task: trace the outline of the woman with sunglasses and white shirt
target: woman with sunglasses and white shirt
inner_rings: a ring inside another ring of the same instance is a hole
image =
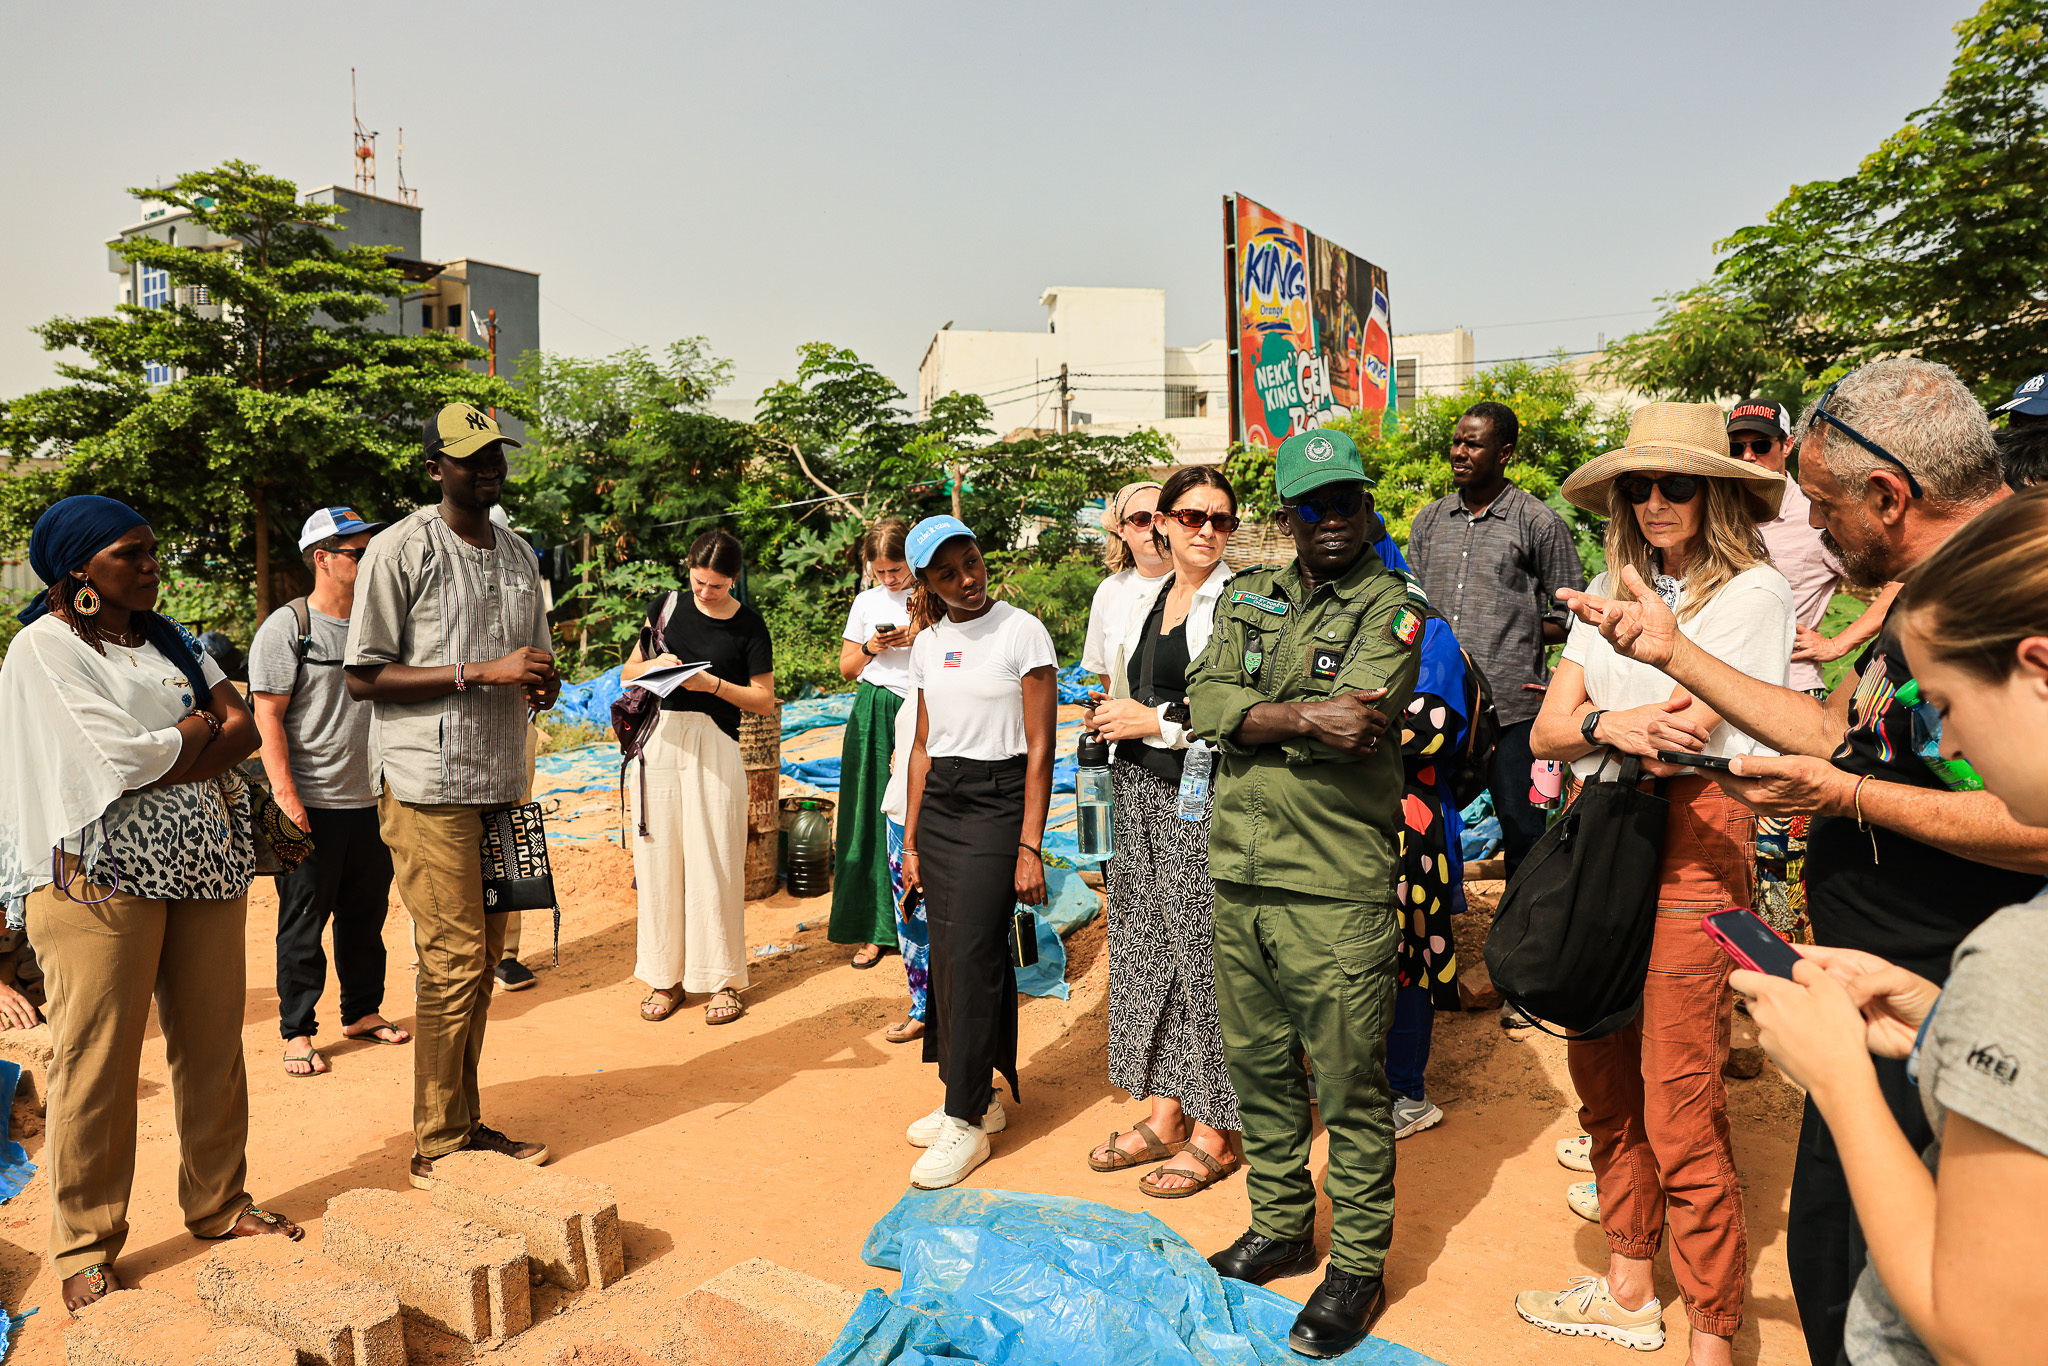
[[[1241,1165],[1237,1137],[1242,1125],[1223,1053],[1215,985],[1210,919],[1214,888],[1208,873],[1209,819],[1183,820],[1176,809],[1190,733],[1167,715],[1168,707],[1183,702],[1190,667],[1208,645],[1218,603],[1231,573],[1222,553],[1237,524],[1235,491],[1213,466],[1176,470],[1160,491],[1152,526],[1171,563],[1162,590],[1132,600],[1106,633],[1118,646],[1109,663],[1110,697],[1096,702],[1084,724],[1116,747],[1112,767],[1114,851],[1108,868],[1110,981],[1109,1080],[1138,1100],[1150,1099],[1150,1115],[1091,1152],[1090,1168],[1107,1173],[1165,1161],[1138,1182],[1144,1194],[1164,1199],[1186,1198],[1221,1180]]]
[[[1173,569],[1164,545],[1153,536],[1153,525],[1161,484],[1149,479],[1124,485],[1107,503],[1102,520],[1105,537],[1104,563],[1110,574],[1095,588],[1084,640],[1081,663],[1107,687],[1111,684],[1112,660],[1124,643],[1121,636],[1133,605],[1141,601],[1149,605]]]

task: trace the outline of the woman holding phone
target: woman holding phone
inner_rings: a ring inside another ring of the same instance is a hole
[[[988,1136],[1007,1124],[990,1079],[999,1072],[1017,1100],[1017,993],[1009,939],[1014,906],[1043,904],[1047,893],[1040,849],[1051,793],[1057,692],[1051,635],[1036,617],[988,596],[988,569],[971,531],[955,517],[940,516],[919,521],[906,538],[907,561],[918,579],[910,616],[920,633],[911,650],[910,676],[919,699],[909,769],[903,876],[906,887],[923,889],[930,941],[930,998],[922,1056],[939,1067],[946,1100],[906,1130],[909,1142],[926,1150],[911,1170],[912,1184],[924,1190],[954,1186],[990,1155]]]
[[[1945,988],[1868,953],[1800,944],[1792,980],[1739,970],[1730,981],[1748,1000],[1765,1050],[1808,1094],[1832,1132],[1868,1251],[1868,1263],[1848,1308],[1843,1354],[1855,1366],[2034,1362],[2048,1339],[2048,1254],[2038,1233],[2048,1213],[2048,968],[2048,892],[1991,915],[1957,947]],[[2006,499],[1969,522],[1906,578],[1893,618],[1922,700],[1939,715],[1933,730],[1943,759],[1966,759],[2015,822],[2048,829],[2048,489]],[[1916,1154],[1880,1093],[1872,1055],[1909,1061],[1936,1141]]]
[[[898,940],[890,864],[890,825],[880,807],[889,780],[899,711],[909,691],[909,648],[915,634],[908,622],[908,605],[913,579],[903,556],[908,523],[894,517],[874,522],[860,541],[860,556],[875,585],[855,596],[843,632],[839,665],[843,678],[859,681],[843,741],[837,829],[836,872],[828,934],[832,943],[859,945],[851,962],[855,969],[871,969]]]
[[[1569,761],[1580,783],[1597,773],[1611,749],[1640,758],[1669,802],[1652,949],[1639,1017],[1614,1035],[1568,1044],[1569,1070],[1578,1092],[1596,1186],[1567,1193],[1576,1210],[1596,1212],[1610,1252],[1606,1277],[1578,1277],[1563,1292],[1525,1291],[1514,1304],[1523,1320],[1557,1333],[1596,1336],[1646,1351],[1663,1345],[1662,1307],[1653,1291],[1652,1260],[1669,1222],[1674,1274],[1688,1310],[1691,1366],[1725,1366],[1743,1311],[1749,1252],[1721,1073],[1730,1042],[1723,995],[1728,962],[1699,925],[1704,914],[1750,901],[1752,813],[1706,776],[1656,760],[1659,750],[1734,756],[1761,748],[1660,672],[1619,655],[1594,626],[1575,622],[1530,737],[1536,758]],[[1565,482],[1566,499],[1608,520],[1605,571],[1588,593],[1629,599],[1653,592],[1672,607],[1685,634],[1704,649],[1752,676],[1785,685],[1796,623],[1790,585],[1769,562],[1757,525],[1777,515],[1785,477],[1728,456],[1724,415],[1715,404],[1650,404],[1634,413],[1627,445],[1589,461]]]

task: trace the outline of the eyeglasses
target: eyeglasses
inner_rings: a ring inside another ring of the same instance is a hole
[[[1123,519],[1125,524],[1142,530],[1151,526],[1155,515],[1152,511],[1137,511],[1127,514]]]
[[[1332,516],[1347,519],[1357,516],[1363,506],[1365,494],[1363,488],[1352,486],[1335,492],[1311,494],[1295,502],[1288,503],[1284,506],[1305,524],[1312,525],[1318,524],[1326,517]]]
[[[1767,456],[1776,446],[1778,438],[1762,438],[1746,441],[1731,437],[1730,444],[1732,458],[1742,459],[1746,453],[1760,457]]]
[[[1809,424],[1809,430],[1818,422],[1824,421],[1836,428],[1872,454],[1896,467],[1903,473],[1912,496],[1918,498],[1925,496],[1922,488],[1912,471],[1902,460],[1858,432],[1827,409],[1827,404],[1839,387],[1839,380],[1822,395]]]
[[[330,549],[323,552],[332,555],[343,556],[359,563],[366,551],[366,547],[358,547],[356,548],[340,548]]]
[[[1194,509],[1177,509],[1159,512],[1160,518],[1170,518],[1189,531],[1199,531],[1206,522],[1220,534],[1229,535],[1240,525],[1240,519],[1232,513],[1226,512],[1205,513]]]
[[[1698,493],[1701,481],[1693,475],[1667,475],[1652,479],[1639,477],[1622,479],[1618,483],[1619,490],[1631,504],[1642,505],[1648,501],[1653,487],[1660,492],[1669,503],[1682,504],[1690,502]]]

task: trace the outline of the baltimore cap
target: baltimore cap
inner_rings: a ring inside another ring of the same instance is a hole
[[[1373,488],[1375,482],[1366,476],[1358,448],[1349,436],[1338,430],[1320,429],[1300,433],[1285,440],[1276,454],[1276,489],[1281,499],[1294,499],[1324,485],[1354,482]]]
[[[475,455],[495,441],[516,447],[522,444],[503,435],[496,421],[483,411],[468,403],[456,403],[445,406],[425,424],[423,456],[430,459],[444,456],[455,459],[464,459]]]
[[[1735,405],[1726,425],[1729,432],[1750,431],[1778,438],[1787,438],[1790,434],[1790,416],[1784,405],[1771,400],[1748,397]]]

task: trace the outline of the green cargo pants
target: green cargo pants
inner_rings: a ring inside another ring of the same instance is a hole
[[[1394,1146],[1390,1094],[1384,1073],[1385,1041],[1395,990],[1395,953],[1400,930],[1395,907],[1216,880],[1213,916],[1213,943],[1221,1027],[1228,1068],[1240,1105],[1253,1229],[1273,1239],[1308,1240],[1313,1234],[1316,1192],[1309,1168],[1312,1129],[1308,1089],[1302,1067],[1304,1051],[1314,1072],[1317,1101],[1330,1139],[1325,1186],[1333,1207],[1331,1265],[1356,1275],[1381,1275],[1394,1217]]]

